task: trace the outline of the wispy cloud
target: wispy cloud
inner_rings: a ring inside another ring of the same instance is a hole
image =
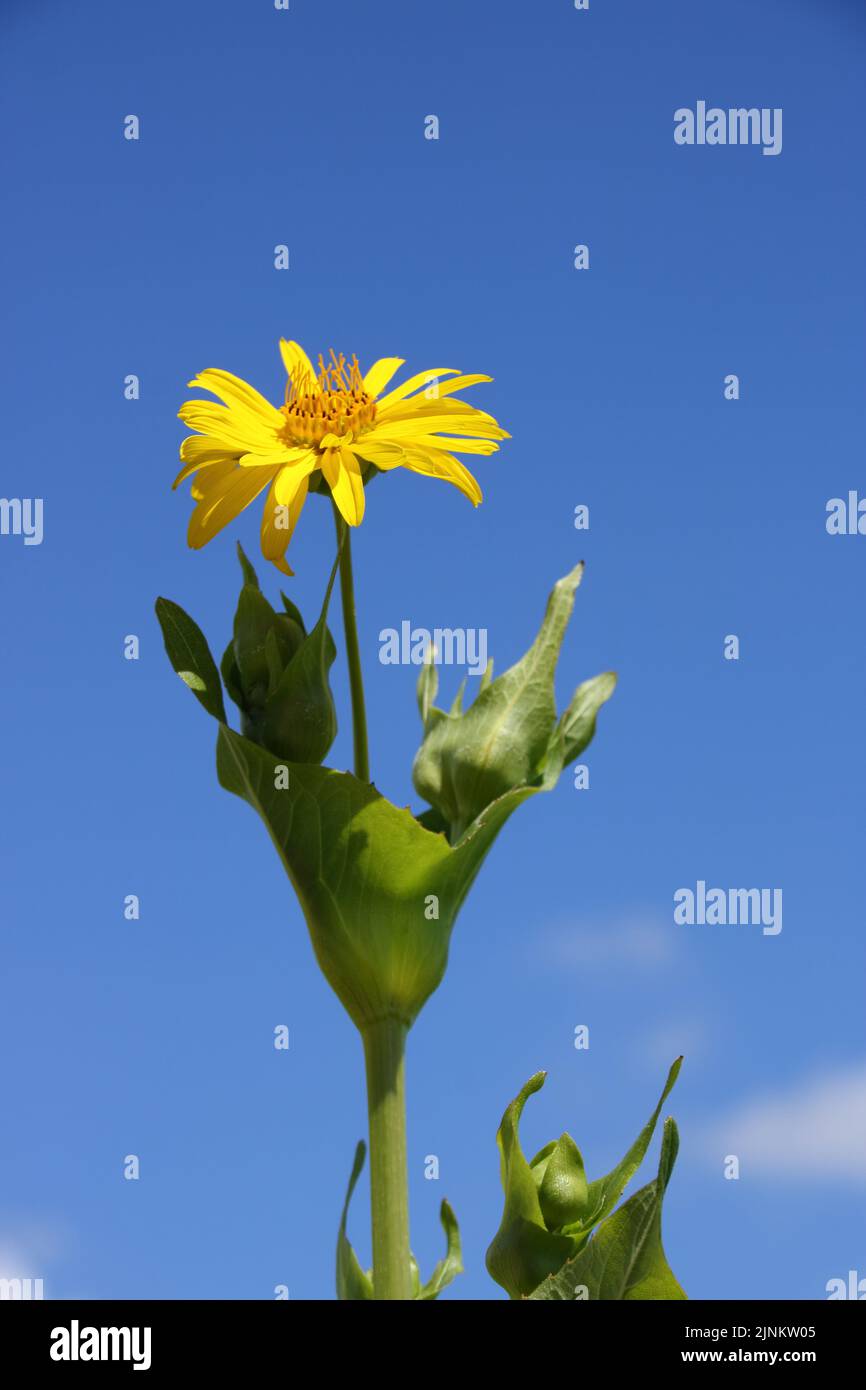
[[[866,1060],[822,1074],[813,1075],[780,1091],[752,1098],[706,1129],[702,1147],[716,1155],[737,1154],[743,1179],[751,1174],[784,1179],[821,1178],[866,1185]]]
[[[558,967],[575,967],[585,969],[617,967],[630,968],[639,973],[662,969],[670,963],[675,953],[675,933],[670,925],[637,909],[633,914],[623,914],[607,920],[577,920],[552,925],[540,938],[545,957],[549,964]]]
[[[27,1225],[7,1223],[0,1218],[0,1279],[45,1279],[66,1245],[66,1233],[61,1227],[34,1223]]]

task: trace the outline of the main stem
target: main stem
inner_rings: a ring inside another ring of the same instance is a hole
[[[354,770],[357,778],[363,782],[370,782],[368,740],[362,670],[358,637],[351,550],[350,530],[334,504],[334,513],[338,542],[341,546],[340,557],[340,587],[353,720]]]
[[[406,1026],[394,1020],[381,1020],[368,1026],[363,1032],[366,1066],[369,1121],[374,1296],[376,1300],[411,1300],[408,1186],[405,1113],[404,1066]]]
[[[387,1018],[368,1025],[363,1032],[366,1069],[369,1123],[374,1297],[378,1300],[411,1300],[411,1289],[404,1077],[406,1025]],[[340,586],[353,719],[354,765],[356,778],[364,782],[370,781],[368,740],[362,670],[358,637],[351,550],[350,531],[335,505],[334,512],[340,555]]]

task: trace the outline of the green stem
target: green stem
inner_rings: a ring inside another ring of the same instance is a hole
[[[358,636],[352,564],[350,531],[335,505],[334,511],[338,542],[341,546],[340,557],[340,588],[353,718],[354,767],[356,777],[363,782],[370,782],[368,740],[363,679]]]
[[[411,1288],[404,1078],[406,1025],[388,1018],[369,1025],[363,1032],[366,1067],[369,1125],[374,1296],[378,1300],[411,1300]],[[369,782],[369,756],[363,680],[358,637],[349,528],[334,505],[334,511],[340,555],[340,587],[352,707],[355,775],[362,781]]]
[[[368,1025],[363,1032],[366,1066],[369,1121],[374,1296],[376,1300],[411,1300],[408,1186],[406,1141],[404,1079],[404,1060],[407,1029],[405,1025],[387,1018]]]

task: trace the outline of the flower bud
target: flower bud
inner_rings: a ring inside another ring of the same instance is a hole
[[[578,1220],[587,1208],[588,1190],[582,1157],[572,1137],[566,1133],[545,1148],[530,1164],[537,1186],[540,1208],[548,1230],[556,1231]]]
[[[499,797],[519,787],[544,789],[554,785],[563,768],[587,746],[594,733],[597,710],[613,693],[616,677],[608,672],[581,685],[557,724],[554,679],[560,648],[583,570],[582,563],[554,586],[540,630],[531,648],[516,665],[494,680],[489,665],[474,703],[463,712],[460,694],[448,713],[433,706],[438,682],[432,653],[422,671],[417,691],[425,735],[412,769],[415,788],[442,817],[452,843],[456,843],[481,813]]]
[[[610,1217],[625,1188],[640,1165],[650,1143],[663,1105],[679,1074],[682,1058],[678,1058],[671,1068],[654,1113],[620,1163],[607,1175],[588,1184],[580,1151],[568,1133],[545,1146],[528,1164],[519,1141],[519,1122],[527,1099],[543,1087],[547,1073],[535,1073],[505,1110],[497,1136],[505,1201],[500,1227],[487,1251],[486,1264],[491,1277],[515,1299],[527,1297],[552,1275],[556,1274],[585,1249],[594,1229]]]
[[[325,621],[334,575],[329,584],[322,614],[312,633],[307,634],[300,611],[283,594],[284,612],[275,611],[260,590],[255,571],[238,546],[244,578],[234,622],[234,636],[222,659],[222,674],[227,689],[241,711],[241,727],[245,736],[278,757],[301,763],[322,763],[337,733],[336,715],[327,673],[336,651]]]

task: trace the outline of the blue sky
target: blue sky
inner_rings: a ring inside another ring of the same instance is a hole
[[[687,1054],[669,1109],[679,1120],[683,1147],[666,1206],[665,1243],[672,1266],[692,1297],[822,1298],[827,1280],[865,1269],[866,1047],[863,1019],[863,536],[828,537],[826,501],[864,486],[863,69],[866,15],[855,0],[597,1],[415,5],[216,0],[131,7],[5,4],[2,103],[6,304],[3,496],[45,499],[43,544],[0,535],[4,824],[0,1004],[5,1032],[0,1179],[0,1272],[44,1277],[48,1297],[269,1298],[280,1283],[296,1298],[332,1296],[335,1227],[355,1143],[365,1128],[360,1041],[315,967],[302,918],[260,823],[215,783],[212,725],[169,670],[152,608],[160,592],[185,605],[221,652],[237,595],[236,536],[256,550],[258,507],[198,555],[185,549],[189,497],[172,491],[186,381],[216,365],[282,396],[277,340],[492,374],[475,396],[514,436],[494,459],[477,461],[486,501],[476,511],[453,489],[404,473],[376,481],[355,549],[375,782],[400,805],[413,799],[408,769],[419,739],[413,669],[378,664],[378,631],[401,623],[485,628],[500,671],[529,645],[552,582],[583,557],[588,567],[560,664],[559,696],[600,669],[621,678],[587,758],[592,785],[536,798],[507,825],[456,926],[449,973],[409,1038],[409,1134],[414,1250],[427,1273],[441,1252],[437,1205],[447,1194],[462,1224],[467,1272],[445,1297],[498,1298],[482,1262],[501,1212],[494,1134],[504,1105],[539,1066],[551,1075],[525,1115],[528,1152],[568,1128],[596,1176],[619,1157],[652,1108],[671,1059]],[[784,150],[675,146],[673,111],[697,104],[783,108]],[[783,889],[784,930],[673,924],[673,893],[697,883]],[[332,554],[330,510],[313,498],[292,548],[295,601],[316,612]],[[331,764],[350,763],[344,672],[334,680],[343,719]],[[349,1234],[368,1259],[366,1192],[353,1208]],[[141,921],[123,920],[126,894],[141,895]],[[140,1155],[141,1180],[123,1181],[126,1154]],[[290,1051],[273,1051],[274,1025],[290,1027]],[[725,635],[740,636],[740,661],[722,659]],[[123,660],[125,635],[140,636],[140,660]],[[590,506],[590,530],[574,531],[574,506]],[[575,244],[590,246],[590,269],[573,269]],[[575,1025],[590,1026],[590,1050],[573,1049]],[[140,400],[123,399],[126,374],[140,376]],[[424,1180],[425,1155],[439,1156],[441,1180]],[[727,1153],[739,1154],[740,1180],[723,1179]],[[140,140],[122,138],[127,114],[140,116]],[[723,399],[727,374],[740,376],[740,400]],[[279,243],[290,246],[290,270],[272,268]],[[423,139],[427,115],[440,117],[440,140]]]

